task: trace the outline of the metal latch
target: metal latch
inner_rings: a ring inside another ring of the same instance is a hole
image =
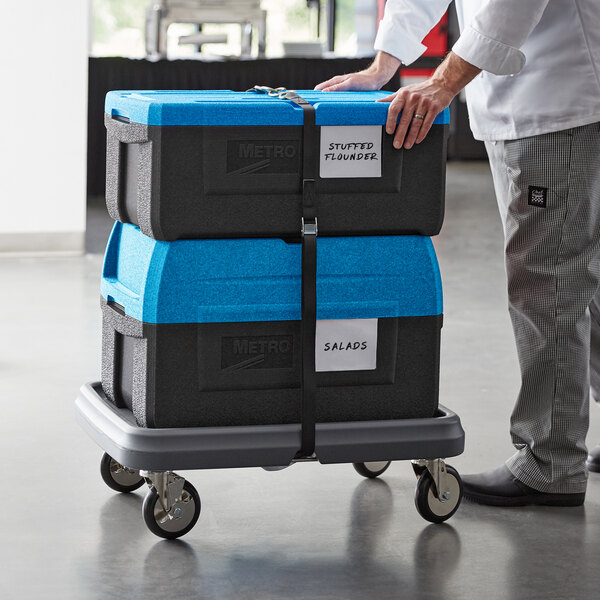
[[[302,218],[302,224],[301,231],[302,235],[318,235],[318,221],[315,216],[314,222],[305,222],[304,216]]]

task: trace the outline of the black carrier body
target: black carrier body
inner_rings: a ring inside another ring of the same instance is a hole
[[[300,321],[229,323],[165,324],[144,323],[127,316],[118,308],[103,300],[103,350],[102,385],[106,394],[117,406],[131,408],[139,425],[151,428],[258,425],[300,423],[301,417]],[[316,422],[341,422],[433,417],[438,407],[439,355],[442,315],[430,316],[378,319],[377,369],[368,371],[317,372]]]
[[[240,124],[220,125],[218,114],[209,125],[178,125],[177,115],[159,126],[147,115],[140,119],[151,123],[140,123],[122,115],[124,109],[107,109],[107,180],[106,199],[109,213],[115,220],[138,225],[143,233],[160,241],[192,238],[297,236],[302,210],[302,185],[303,129],[301,117],[299,124],[252,124],[252,114]],[[302,92],[315,106],[317,125],[312,151],[318,165],[314,187],[320,236],[413,234],[431,236],[439,232],[443,221],[444,209],[447,124],[442,113],[425,140],[408,151],[394,149],[392,136],[386,134],[384,126],[388,103],[376,103],[369,93],[358,112],[357,102],[343,102],[343,94],[326,94],[318,102],[312,97],[319,92]],[[230,93],[231,111],[240,110],[238,106],[248,95]],[[336,125],[359,117],[373,125]],[[347,162],[346,173],[328,171],[330,163],[335,168]],[[363,176],[360,169],[367,163],[379,168]],[[263,112],[273,112],[273,103],[264,98]],[[319,124],[320,110],[331,109],[320,119],[333,125]],[[289,102],[277,99],[278,104],[288,109]],[[296,115],[286,119],[286,113],[279,120],[297,121]],[[107,99],[107,107],[120,103]]]

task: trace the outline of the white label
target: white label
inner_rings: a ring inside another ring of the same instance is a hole
[[[382,135],[382,126],[321,126],[320,158],[320,178],[370,178],[381,177]]]
[[[377,346],[377,319],[350,319],[348,320],[318,320],[316,328],[316,372],[333,371],[376,370]]]

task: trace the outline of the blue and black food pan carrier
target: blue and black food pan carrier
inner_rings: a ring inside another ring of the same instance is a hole
[[[415,234],[429,236],[439,233],[444,211],[446,144],[449,118],[447,109],[438,116],[425,140],[408,151],[393,149],[393,137],[384,133],[389,103],[377,102],[387,92],[355,92],[327,93],[315,91],[286,92],[273,95],[251,91],[109,91],[105,105],[105,122],[107,129],[107,183],[106,196],[109,213],[115,220],[138,225],[145,235],[164,241],[193,238],[296,237],[308,184],[319,216],[319,236]]]
[[[108,398],[119,407],[131,408],[139,426],[152,428],[286,424],[301,422],[303,351],[301,324],[301,244],[277,239],[227,239],[160,242],[145,236],[133,225],[116,223],[107,248],[102,281],[103,337],[102,387]],[[430,238],[418,236],[363,236],[318,238],[316,286],[316,330],[314,352],[316,422],[365,421],[433,417],[437,412],[440,335],[442,324],[442,292],[438,265]]]

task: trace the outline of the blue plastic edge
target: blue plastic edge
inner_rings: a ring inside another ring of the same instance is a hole
[[[300,319],[300,244],[287,244],[281,240],[184,240],[173,242],[159,242],[141,234],[136,226],[116,223],[111,234],[104,263],[101,293],[105,300],[121,304],[127,315],[146,323],[177,323],[238,322]],[[319,319],[338,319],[425,316],[440,315],[443,310],[442,285],[438,262],[430,238],[419,236],[381,236],[356,238],[320,238],[318,293],[320,297],[317,314]],[[363,300],[345,298],[340,282],[344,276],[351,278],[364,277],[363,287],[371,297]],[[364,274],[347,271],[341,265],[339,277],[328,275],[340,254],[364,266]],[[270,262],[268,270],[252,275],[253,260],[267,256]],[[256,279],[263,277],[271,287],[267,303],[257,288]],[[394,280],[394,273],[401,271],[406,275],[401,284]],[[224,270],[231,268],[231,281],[223,276]],[[399,266],[389,264],[394,256]],[[388,258],[383,268],[381,256]],[[372,274],[377,272],[381,274],[379,280]],[[392,292],[388,289],[392,283],[396,286]],[[410,285],[403,284],[410,275]]]
[[[110,115],[124,117],[135,123],[157,126],[276,126],[303,125],[303,110],[292,102],[249,92],[235,92],[227,90],[203,91],[180,91],[152,90],[148,91],[112,91],[107,93],[105,100],[105,112]],[[386,121],[388,104],[375,101],[386,96],[389,92],[320,92],[312,90],[299,90],[298,92],[316,107],[316,124],[320,126],[349,125],[384,125]],[[434,125],[447,125],[450,121],[449,111],[446,107],[434,120]],[[270,110],[265,110],[265,104],[269,105]]]

